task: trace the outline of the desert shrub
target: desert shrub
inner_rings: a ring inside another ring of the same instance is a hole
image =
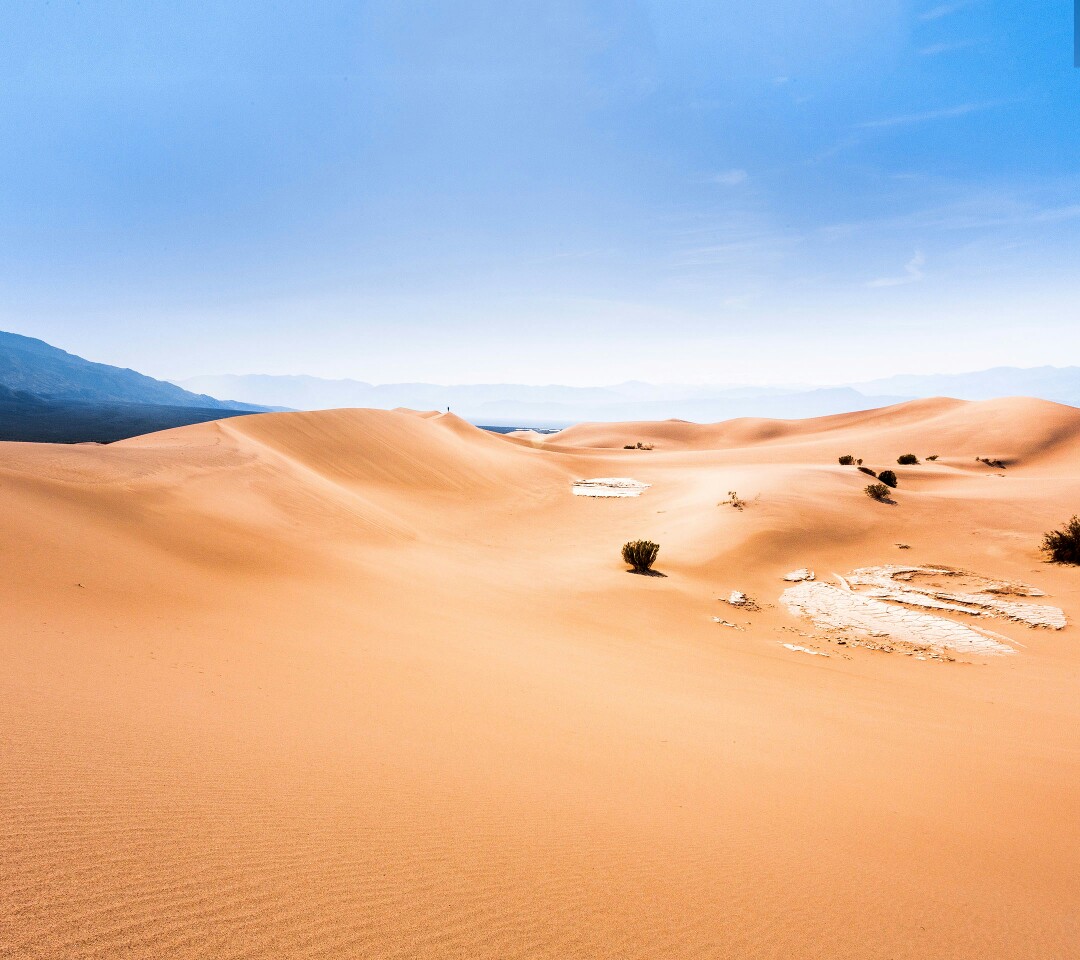
[[[655,542],[644,540],[627,542],[622,549],[622,559],[633,568],[634,572],[644,573],[650,570],[658,554],[659,546]]]
[[[897,461],[898,464],[903,465],[913,465],[919,463],[918,458],[913,454],[909,453],[900,456]]]
[[[850,455],[844,455],[839,457],[839,465],[854,465],[855,461],[854,456]]]
[[[622,448],[625,450],[632,450],[638,448],[633,444],[627,444]]]
[[[736,491],[728,491],[729,499],[723,503],[729,504],[736,509],[742,511],[746,505],[746,501],[739,497]]]
[[[1049,557],[1052,562],[1080,565],[1080,517],[1074,516],[1065,524],[1063,529],[1049,532],[1044,535],[1042,549]]]
[[[939,459],[939,455],[932,455],[925,458],[929,461],[936,461]]]
[[[895,488],[899,482],[894,471],[890,470],[883,470],[878,475],[879,481],[887,486]]]
[[[879,502],[884,502],[889,499],[890,491],[889,487],[882,483],[868,484],[865,489],[866,494],[872,499]]]
[[[975,460],[993,468],[1005,469],[1006,465],[1004,462],[998,459],[994,459],[983,457],[977,457]]]
[[[876,478],[877,475],[875,471],[869,467],[859,466],[858,470],[863,473]]]
[[[856,464],[861,466],[863,463],[863,459],[859,457],[856,461]]]

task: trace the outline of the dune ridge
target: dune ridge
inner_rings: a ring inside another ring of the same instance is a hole
[[[1018,398],[973,403],[940,399],[808,421],[578,425],[555,435],[522,439],[486,433],[445,412],[345,410],[235,417],[98,447],[0,444],[1,541],[4,555],[0,741],[0,957],[437,957],[1026,958],[1067,957],[1080,937],[1078,700],[1075,689],[1080,582],[1076,571],[1041,562],[1039,536],[1080,509],[1080,410]],[[1016,654],[930,662],[847,645],[783,608],[784,574],[802,567],[836,573],[897,563],[954,568],[1038,587],[1068,618],[1062,630],[994,620]],[[900,474],[895,506],[874,503],[861,492],[869,478],[836,460],[847,452]],[[574,480],[627,476],[650,486],[635,498],[574,497]],[[627,574],[618,548],[637,537],[660,542],[659,578]],[[756,599],[757,611],[723,603],[733,589]],[[974,462],[977,455],[1007,460],[1004,471]],[[924,462],[900,468],[895,457],[910,450]],[[724,502],[733,489],[747,502],[741,511]]]
[[[711,425],[669,420],[659,423],[579,424],[541,439],[553,447],[617,449],[638,439],[671,449],[717,450],[798,443],[837,444],[849,439],[867,447],[870,455],[888,458],[904,443],[949,448],[954,457],[971,451],[971,456],[984,455],[986,450],[999,449],[999,455],[1026,460],[1061,449],[1072,455],[1080,441],[1080,409],[1052,402],[1027,398],[969,401],[937,398],[918,400],[879,409],[801,420],[739,419]]]

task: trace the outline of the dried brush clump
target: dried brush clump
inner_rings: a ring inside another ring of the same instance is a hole
[[[637,573],[647,573],[652,567],[659,552],[659,545],[654,542],[645,540],[626,542],[622,549],[622,558]]]

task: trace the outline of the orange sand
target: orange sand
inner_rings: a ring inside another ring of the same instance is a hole
[[[982,403],[938,400],[815,420],[581,425],[547,438],[485,435],[452,416],[357,410],[253,416],[180,429],[104,447],[0,444],[3,555],[0,708],[0,957],[39,958],[848,958],[863,960],[1070,958],[1080,947],[1080,570],[1041,562],[1040,534],[1080,510],[1080,409],[1014,398]],[[1017,656],[946,663],[816,642],[829,658],[783,648],[808,629],[777,604],[784,573],[805,565],[823,574],[891,562],[949,564],[1037,585],[1070,617],[1065,631],[994,626],[1022,645]],[[863,496],[867,477],[836,462],[846,452],[901,474],[896,507]],[[636,500],[572,497],[572,480],[629,476],[652,485]],[[618,555],[623,541],[657,539],[663,578],[628,575]],[[763,610],[748,614],[716,601],[737,588],[757,598]],[[896,468],[899,453],[941,457],[938,463]],[[732,489],[751,503],[743,512],[719,504]],[[974,462],[977,455],[1014,461],[1002,472]]]

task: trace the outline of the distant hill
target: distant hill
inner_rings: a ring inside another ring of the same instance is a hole
[[[244,413],[259,412],[266,408],[189,392],[174,384],[160,381],[128,369],[88,361],[36,339],[0,331],[0,440],[61,443],[94,442],[105,443],[174,427],[209,421]]]
[[[17,391],[0,385],[0,440],[9,441],[67,443],[93,442],[106,443],[171,428],[225,418],[243,412],[219,407],[211,409],[195,407],[113,402],[99,403],[44,398],[26,391]]]
[[[8,332],[0,332],[0,385],[12,391],[22,391],[44,400],[92,403],[150,404],[173,407],[251,411],[259,408],[244,403],[217,399],[211,396],[194,394],[174,384],[154,379],[132,370],[89,361],[52,346],[40,340]]]

